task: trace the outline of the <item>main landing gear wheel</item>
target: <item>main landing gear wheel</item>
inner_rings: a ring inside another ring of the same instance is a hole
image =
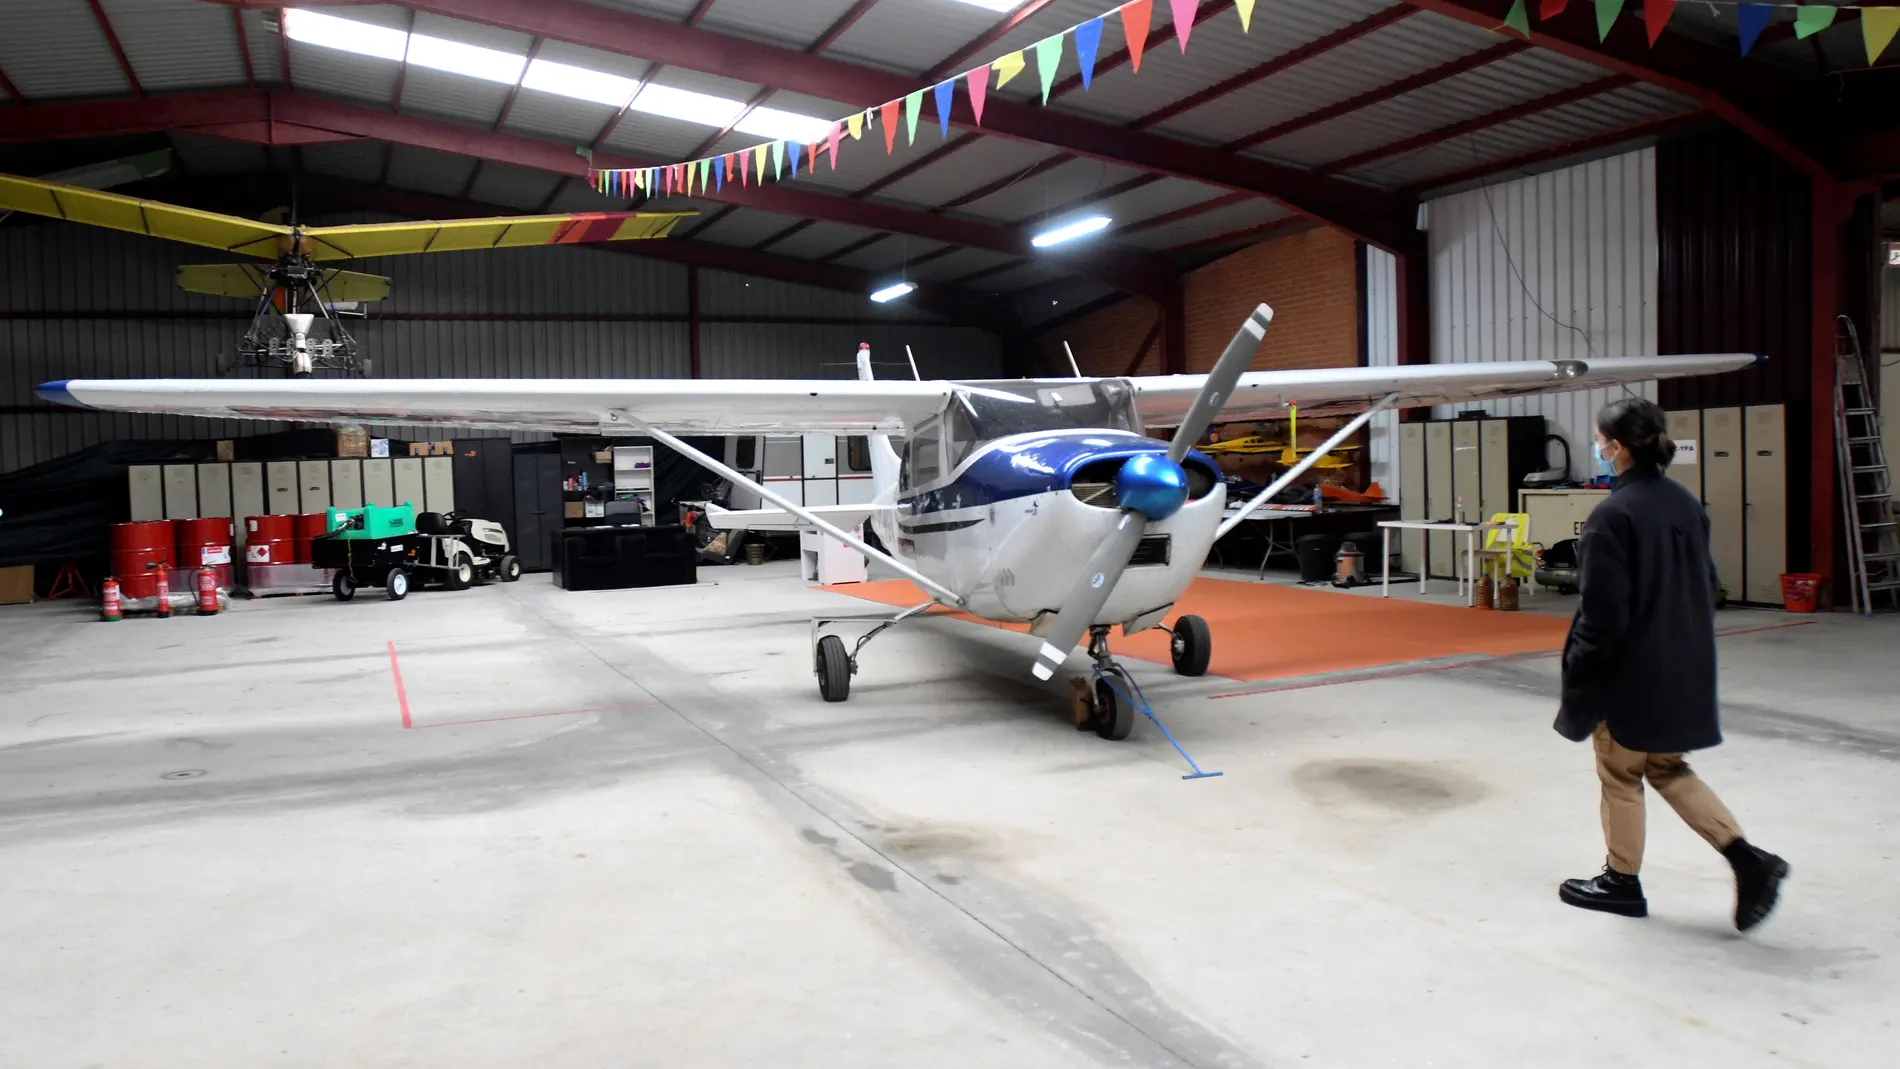
[[[450,590],[463,590],[472,585],[475,576],[473,562],[468,556],[458,554],[448,574],[446,585]]]
[[[1107,677],[1095,681],[1094,724],[1096,732],[1101,738],[1112,741],[1121,741],[1128,738],[1134,727],[1135,711],[1131,703],[1122,697],[1110,683]]]
[[[356,586],[346,571],[339,571],[333,578],[332,588],[334,597],[340,601],[350,601],[356,593]]]
[[[385,586],[389,600],[396,601],[404,599],[409,591],[410,580],[408,574],[401,568],[392,568],[386,577]]]
[[[815,669],[822,698],[828,702],[843,702],[848,696],[850,687],[851,671],[850,659],[841,638],[835,635],[825,635],[817,643]]]
[[[1184,615],[1177,620],[1173,628],[1170,649],[1173,668],[1179,675],[1193,677],[1204,675],[1208,668],[1211,655],[1211,636],[1207,623],[1203,618],[1193,615]]]

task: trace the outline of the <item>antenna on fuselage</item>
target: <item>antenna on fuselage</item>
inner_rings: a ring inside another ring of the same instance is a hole
[[[915,380],[921,381],[921,377],[910,346],[907,343],[905,347],[907,357]]]
[[[1065,339],[1063,344],[1075,378],[1079,379],[1083,377],[1080,371],[1075,357],[1068,341]]]

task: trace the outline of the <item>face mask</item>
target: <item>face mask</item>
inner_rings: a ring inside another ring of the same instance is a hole
[[[1593,451],[1597,460],[1598,472],[1602,475],[1615,475],[1614,466],[1610,460],[1604,456],[1601,443],[1593,443]]]

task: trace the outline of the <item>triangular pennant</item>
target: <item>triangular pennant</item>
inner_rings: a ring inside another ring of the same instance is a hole
[[[1003,56],[992,64],[998,75],[996,88],[1000,89],[1005,86],[1025,68],[1026,62],[1022,52],[1018,51]]]
[[[828,147],[830,158],[831,169],[835,171],[837,167],[840,145],[843,134],[842,124],[834,122],[828,136]]]
[[[1085,92],[1089,90],[1103,32],[1103,21],[1100,17],[1074,27],[1076,46]]]
[[[1251,16],[1254,6],[1254,0],[1237,0],[1236,4],[1243,27],[1243,33],[1250,33]]]
[[[806,158],[807,162],[806,169],[808,174],[816,172],[816,154],[819,144],[816,140],[806,145]]]
[[[1738,29],[1741,55],[1747,56],[1774,14],[1774,6],[1767,4],[1745,3],[1739,5],[1737,11]]]
[[[786,143],[782,141],[775,141],[771,147],[774,166],[774,181],[781,180],[783,176]]]
[[[1650,46],[1654,46],[1665,28],[1677,4],[1677,0],[1645,0],[1644,15]]]
[[[1549,20],[1561,15],[1568,6],[1569,0],[1540,0],[1540,5],[1538,15],[1541,20]]]
[[[904,100],[905,116],[908,133],[908,144],[914,145],[917,125],[921,111],[923,94],[921,90],[908,95]]]
[[[796,142],[787,142],[786,152],[789,158],[791,175],[793,179],[797,178],[799,171],[799,151],[803,146]]]
[[[712,159],[704,158],[699,161],[699,188],[703,195],[708,187],[712,171]]]
[[[697,161],[684,164],[684,180],[683,191],[685,196],[692,197],[695,186],[695,180],[698,174]]]
[[[764,143],[755,147],[754,152],[753,168],[763,185],[765,177],[764,173],[766,160],[770,147]]]
[[[849,135],[855,140],[860,139],[863,131],[863,125],[866,113],[855,113],[846,119]]]
[[[749,151],[740,151],[737,155],[737,160],[742,186],[749,186],[750,169],[749,164],[753,154]]]
[[[1153,0],[1133,0],[1121,7],[1120,12],[1125,42],[1133,71],[1138,73],[1143,51],[1151,25]],[[1243,22],[1247,19],[1243,13]]]
[[[1199,0],[1170,0],[1170,4],[1175,32],[1181,51],[1185,52],[1194,23]]]
[[[671,197],[674,191],[676,183],[675,181],[677,168],[676,166],[668,166],[665,170],[665,188],[666,196]]]
[[[1034,46],[1041,85],[1043,105],[1047,103],[1062,56],[1062,34],[1040,41]]]
[[[716,160],[714,165],[715,185],[715,192],[722,192],[724,182],[726,178],[729,157],[723,156]]]
[[[967,88],[976,122],[980,127],[987,95],[990,67],[986,65],[972,70],[966,73]]]
[[[1529,16],[1525,0],[1514,0],[1513,4],[1503,20],[1504,27],[1515,31],[1528,39],[1530,33]]]
[[[946,80],[933,87],[934,102],[940,125],[941,136],[947,138],[954,98],[955,80]]]
[[[894,141],[897,131],[899,103],[893,100],[882,105],[880,109],[880,120],[883,126],[887,149],[887,155],[894,151]]]
[[[1600,41],[1606,39],[1617,18],[1621,13],[1625,0],[1596,0],[1596,16]]]
[[[1795,34],[1798,39],[1804,39],[1831,26],[1837,15],[1838,9],[1832,6],[1822,5],[1805,5],[1796,8]]]
[[[1865,7],[1860,11],[1869,66],[1876,64],[1880,55],[1900,32],[1900,8],[1887,7],[1879,8]]]

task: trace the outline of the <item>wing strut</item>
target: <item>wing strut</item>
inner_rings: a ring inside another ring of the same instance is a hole
[[[802,506],[797,504],[668,433],[639,420],[623,410],[609,410],[605,422],[627,427],[657,440],[711,471],[751,491],[846,545],[867,559],[887,565],[955,606],[965,606],[965,598],[890,555],[872,547]]]
[[[1245,504],[1236,514],[1226,519],[1214,533],[1217,541],[1310,468],[1319,460],[1361,428],[1377,414],[1391,406],[1401,396],[1396,392],[1387,395],[1373,406],[1350,421],[1324,443]],[[1298,448],[1295,440],[1293,447]]]

